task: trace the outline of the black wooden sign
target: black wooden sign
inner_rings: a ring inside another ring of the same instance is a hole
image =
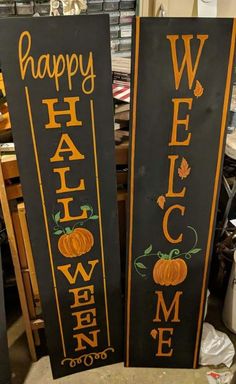
[[[10,368],[9,355],[7,341],[6,317],[5,311],[4,294],[3,279],[2,270],[1,249],[0,250],[0,346],[1,344],[0,351],[0,384],[10,384],[11,380],[11,373]]]
[[[48,346],[54,378],[75,372],[120,361],[122,357],[122,328],[120,282],[120,271],[118,237],[114,148],[109,29],[109,16],[83,16],[1,20],[0,25],[0,53],[20,171],[31,239],[43,308]]]
[[[209,263],[210,258],[224,146],[224,137],[231,83],[231,76],[235,39],[235,24],[232,19],[201,19],[137,18],[136,22],[133,58],[134,58],[132,135],[129,184],[130,203],[127,286],[126,366],[197,367]]]

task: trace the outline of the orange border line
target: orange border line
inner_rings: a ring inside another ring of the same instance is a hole
[[[234,18],[231,38],[231,42],[229,58],[227,75],[222,116],[221,127],[218,156],[217,164],[216,168],[214,188],[210,218],[208,238],[206,252],[202,287],[200,307],[199,315],[195,348],[194,357],[193,368],[196,368],[198,364],[198,356],[199,346],[202,324],[203,311],[203,307],[205,300],[205,293],[207,281],[208,264],[210,255],[213,227],[215,219],[215,212],[217,200],[219,179],[220,175],[222,158],[224,141],[224,137],[226,121],[228,112],[228,105],[230,93],[231,85],[231,79],[233,63],[234,55],[235,44],[236,34],[236,20]]]
[[[135,40],[135,53],[134,76],[134,85],[133,104],[132,127],[131,155],[130,174],[130,189],[129,194],[130,198],[129,211],[129,237],[128,260],[128,276],[127,299],[127,307],[126,330],[126,366],[129,366],[129,359],[130,325],[130,312],[131,290],[131,281],[132,257],[132,248],[133,226],[133,216],[134,194],[134,172],[135,150],[136,128],[136,119],[137,99],[138,77],[139,59],[140,25],[140,17],[136,17]]]
[[[103,234],[102,223],[102,219],[101,206],[100,199],[99,178],[98,165],[97,156],[96,135],[95,125],[94,110],[94,104],[92,98],[90,101],[91,120],[92,124],[93,143],[94,151],[94,163],[96,180],[97,200],[98,206],[99,226],[100,240],[101,248],[102,264],[103,280],[104,294],[105,306],[106,318],[107,332],[108,346],[110,347],[111,344],[110,339],[110,328],[109,324],[108,305],[107,297],[106,276],[105,270],[104,253]]]
[[[52,272],[53,283],[55,295],[57,310],[61,337],[63,352],[64,357],[66,357],[66,351],[63,330],[59,302],[57,289],[56,282],[54,267],[53,258],[50,239],[48,222],[47,219],[47,215],[45,201],[43,189],[39,162],[38,155],[36,140],[35,136],[34,127],[32,116],[32,113],[28,87],[25,87],[26,100],[27,104],[29,118],[31,133],[33,144],[35,159],[37,171],[38,179],[42,204],[43,213],[45,225],[47,240],[50,259],[51,268]]]

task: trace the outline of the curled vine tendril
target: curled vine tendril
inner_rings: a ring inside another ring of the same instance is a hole
[[[134,267],[137,273],[142,277],[146,277],[146,273],[144,273],[140,272],[148,268],[140,260],[146,257],[152,256],[156,256],[160,259],[167,260],[171,260],[182,256],[186,258],[187,260],[191,259],[192,255],[197,253],[201,251],[201,248],[197,248],[198,238],[198,236],[196,230],[191,226],[186,227],[193,231],[195,239],[194,238],[194,243],[190,250],[181,253],[179,249],[176,248],[171,250],[169,254],[161,252],[162,251],[152,252],[152,245],[151,245],[145,250],[143,254],[137,257],[134,261]]]

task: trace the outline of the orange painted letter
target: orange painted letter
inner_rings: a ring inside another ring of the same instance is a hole
[[[74,201],[75,200],[71,197],[72,198],[65,198],[57,199],[57,202],[63,204],[64,212],[64,217],[60,218],[60,222],[65,222],[74,220],[78,220],[87,219],[88,215],[87,216],[87,212],[84,208],[82,211],[82,214],[77,216],[71,216],[70,214],[69,207],[69,203]]]
[[[86,305],[91,305],[95,303],[94,294],[94,286],[92,285],[88,286],[77,288],[71,289],[70,288],[69,293],[72,293],[74,296],[74,304],[73,304],[69,307],[73,308],[80,307]]]
[[[168,157],[170,160],[170,167],[169,176],[168,191],[166,195],[166,197],[185,197],[186,187],[183,188],[181,192],[174,192],[173,189],[173,182],[174,176],[175,164],[176,160],[180,157],[177,155],[169,155]]]
[[[42,100],[42,103],[47,105],[48,109],[48,114],[49,120],[48,124],[45,125],[45,128],[61,128],[61,123],[57,123],[55,119],[56,116],[65,115],[69,115],[70,119],[66,124],[67,127],[76,126],[82,126],[82,121],[78,120],[76,114],[76,104],[80,99],[78,96],[76,97],[64,97],[63,100],[65,103],[69,104],[69,108],[64,110],[55,110],[54,107],[58,102],[58,98],[48,99],[46,99]]]
[[[73,330],[79,330],[83,328],[85,328],[97,326],[96,315],[96,309],[94,308],[90,309],[88,309],[81,311],[72,313],[72,316],[75,316],[77,325],[74,328],[73,326]]]
[[[165,344],[170,348],[171,346],[171,337],[167,338],[169,339],[164,339],[164,333],[167,332],[172,336],[173,334],[173,328],[159,328],[157,329],[158,333],[158,349],[156,355],[156,356],[171,357],[173,353],[173,349],[168,350],[170,351],[168,352],[163,352],[163,345]]]
[[[89,272],[86,271],[82,263],[77,263],[73,276],[69,270],[72,266],[71,264],[64,265],[62,266],[58,266],[57,269],[62,272],[70,284],[75,284],[77,280],[79,273],[83,279],[83,281],[90,281],[92,275],[95,267],[98,264],[99,260],[98,259],[94,260],[87,261],[87,264],[89,264],[90,268]]]
[[[58,173],[60,178],[60,188],[56,190],[57,195],[59,193],[61,193],[77,191],[85,190],[85,188],[84,179],[81,179],[78,186],[76,187],[68,187],[66,182],[66,178],[65,174],[68,172],[70,172],[70,167],[66,167],[62,168],[57,168],[53,169],[54,174],[55,173]]]
[[[191,110],[192,106],[192,103],[193,99],[191,98],[181,98],[177,99],[171,99],[174,104],[173,120],[172,127],[171,141],[169,142],[169,146],[188,146],[190,142],[191,137],[191,133],[188,133],[187,137],[186,139],[182,141],[178,141],[178,126],[183,126],[185,127],[185,131],[188,131],[189,127],[189,114],[186,115],[185,119],[178,119],[179,109],[180,104],[184,103],[188,105],[188,110]]]
[[[72,140],[69,136],[68,134],[62,134],[57,148],[55,153],[53,157],[50,158],[50,162],[55,162],[64,161],[64,156],[61,155],[61,153],[71,153],[70,157],[69,155],[69,160],[81,160],[85,158],[85,156],[79,152]],[[63,146],[66,144],[66,147]]]
[[[180,205],[174,205],[170,207],[169,207],[165,213],[164,217],[163,218],[163,231],[166,238],[170,243],[174,243],[173,244],[182,242],[183,234],[180,234],[178,238],[177,239],[173,239],[169,233],[168,229],[168,225],[169,217],[172,211],[177,210],[179,210],[180,211],[182,216],[183,216],[185,211],[185,207]]]
[[[180,322],[179,316],[179,312],[180,296],[184,293],[180,291],[176,291],[174,298],[171,303],[168,310],[167,308],[163,297],[163,292],[161,291],[156,291],[157,297],[157,304],[156,315],[154,319],[153,318],[153,322],[161,322],[162,320],[160,316],[160,312],[161,308],[164,316],[165,323],[166,322],[168,321],[172,311],[174,310],[174,314],[172,319],[169,321],[173,322]]]
[[[167,39],[170,41],[171,47],[172,61],[174,73],[175,83],[175,87],[178,91],[185,66],[187,67],[188,85],[190,90],[192,88],[193,82],[195,78],[197,70],[199,65],[200,59],[205,42],[208,38],[208,35],[197,35],[197,39],[199,40],[199,46],[194,65],[193,66],[191,51],[191,46],[190,42],[193,38],[193,35],[181,35],[181,37],[184,42],[184,50],[185,52],[182,61],[181,66],[178,65],[177,49],[176,44],[177,40],[179,40],[179,35],[167,35]]]
[[[100,330],[96,330],[94,331],[90,331],[89,334],[91,337],[91,339],[87,336],[85,334],[81,334],[73,335],[74,338],[77,339],[77,347],[75,350],[75,351],[79,351],[83,350],[87,348],[87,346],[84,346],[82,342],[84,341],[86,343],[90,346],[94,348],[97,347],[98,343],[98,332],[100,332]]]

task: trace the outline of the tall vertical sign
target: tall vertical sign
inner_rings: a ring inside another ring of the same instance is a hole
[[[223,152],[225,129],[230,91],[235,39],[235,22],[231,19],[171,19],[137,18],[134,38],[133,67],[133,107],[129,186],[130,193],[126,325],[126,366],[197,367],[209,263],[210,260]]]
[[[71,17],[0,20],[0,54],[18,159],[29,228],[43,308],[48,346],[54,378],[78,371],[120,361],[122,357],[122,328],[119,257],[114,149],[109,31],[109,18],[105,16]]]

